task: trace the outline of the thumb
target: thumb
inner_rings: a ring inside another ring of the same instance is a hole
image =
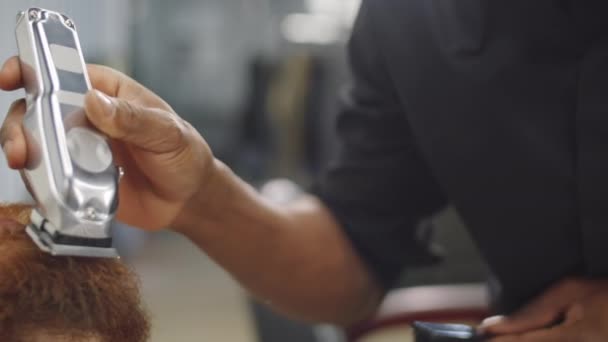
[[[557,322],[562,317],[563,313],[559,307],[539,306],[528,307],[517,313],[507,317],[501,316],[491,317],[483,321],[477,330],[484,335],[495,336],[509,334],[520,334],[539,329],[546,328]]]
[[[184,147],[185,141],[184,137],[186,124],[176,114],[155,108],[144,107],[129,101],[110,97],[94,89],[85,96],[85,110],[88,118],[95,127],[112,139],[131,144],[147,151],[157,153],[166,153],[175,151]]]

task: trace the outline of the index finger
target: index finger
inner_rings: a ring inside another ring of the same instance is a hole
[[[124,75],[110,68],[98,65],[87,65],[88,73],[94,88],[98,89],[111,96],[116,97],[120,91],[124,79]],[[6,61],[0,70],[0,89],[7,91],[11,91],[19,89],[23,87],[22,75],[20,62],[18,56],[13,56]]]
[[[20,63],[18,57],[14,56],[7,60],[0,71],[0,89],[7,91],[15,90],[23,87]]]

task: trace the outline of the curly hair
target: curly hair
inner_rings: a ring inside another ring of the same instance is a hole
[[[27,221],[27,206],[0,206],[0,292],[0,341],[32,341],[36,335],[59,336],[64,340],[73,341],[91,340],[107,342],[143,342],[148,340],[150,327],[148,318],[140,299],[138,279],[131,270],[118,260],[69,257],[54,257],[40,251],[27,236],[24,228]]]

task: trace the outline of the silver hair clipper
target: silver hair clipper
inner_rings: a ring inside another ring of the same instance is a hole
[[[53,255],[118,258],[116,250],[112,246],[111,225],[118,203],[119,170],[114,166],[112,153],[107,140],[89,124],[83,111],[84,97],[91,87],[75,26],[72,20],[63,14],[38,8],[32,8],[18,14],[16,33],[22,72],[26,92],[27,112],[23,121],[29,157],[24,174],[37,205],[33,212],[27,232],[40,249]]]

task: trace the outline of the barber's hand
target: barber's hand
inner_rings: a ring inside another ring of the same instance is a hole
[[[92,65],[87,68],[94,89],[86,95],[85,110],[90,122],[110,138],[116,165],[123,166],[125,173],[120,185],[120,201],[117,218],[128,224],[150,230],[156,230],[170,226],[176,219],[184,205],[205,183],[212,175],[214,167],[214,158],[207,144],[194,128],[178,116],[167,103],[149,90],[123,74],[106,67]],[[19,100],[12,105],[0,132],[0,142],[11,168],[24,169],[27,159],[27,151],[22,124],[25,108],[25,100]],[[7,61],[0,71],[0,89],[11,91],[23,87],[20,66],[17,58],[13,57]]]
[[[600,280],[569,279],[561,282],[549,290],[519,312],[509,317],[488,319],[482,325],[481,330],[491,336],[498,336],[490,342],[553,342],[568,341],[595,342],[608,341],[608,287],[608,281]]]

